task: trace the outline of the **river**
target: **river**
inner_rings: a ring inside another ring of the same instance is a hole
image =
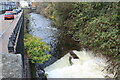
[[[56,28],[51,20],[39,14],[31,13],[30,14],[30,26],[29,30],[31,35],[39,37],[41,38],[43,42],[45,42],[49,45],[50,45],[51,50],[45,53],[48,54],[52,54],[52,58],[51,58],[43,64],[38,64],[38,66],[35,68],[39,68],[39,65],[43,67],[44,68],[48,78],[105,78],[107,76],[112,77],[115,75],[108,73],[107,74],[106,66],[109,65],[106,61],[108,61],[102,56],[96,56],[90,51],[83,50],[79,51],[76,50],[80,50],[80,46],[69,36],[67,36],[63,30],[59,29]],[[71,56],[69,52],[71,51],[73,50],[74,54],[77,55],[78,59],[76,59],[72,58],[71,61],[72,64],[70,64],[70,56]]]

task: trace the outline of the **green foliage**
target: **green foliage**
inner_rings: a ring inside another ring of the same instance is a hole
[[[34,37],[29,34],[26,33],[25,35],[25,39],[24,42],[25,40],[24,46],[25,44],[25,49],[28,54],[29,57],[32,63],[43,63],[43,62],[48,60],[51,56],[50,54],[45,54],[45,51],[49,51],[50,49],[48,45],[46,45],[46,43],[39,41],[41,40],[37,37]]]
[[[25,26],[24,31],[26,33],[30,31],[28,31],[29,23],[29,12],[31,12],[27,9],[24,9],[24,21],[25,25],[23,26]]]
[[[87,27],[86,27],[81,31],[79,31],[79,37],[81,40],[82,41],[81,44],[86,45],[91,48],[95,51],[99,50],[100,51],[102,52],[100,53],[106,54],[110,56],[114,56],[118,54],[119,51],[120,53],[119,46],[120,38],[119,34],[119,30],[118,26],[120,25],[117,24],[117,20],[114,24],[114,22],[117,17],[117,15],[113,15],[109,16],[101,16],[94,19],[94,21],[88,22]]]
[[[69,12],[73,9],[72,4],[73,3],[69,3],[69,4],[66,2],[62,3],[64,2],[58,3],[60,2],[56,3],[58,2],[53,3],[55,2],[51,3],[49,3],[48,7],[44,10],[46,10],[46,15],[53,20],[54,20],[55,24],[59,26],[60,26],[64,24],[64,22],[68,17]]]
[[[67,34],[72,34],[74,39],[79,39],[81,40],[80,44],[84,47],[86,47],[94,51],[101,52],[101,53],[109,56],[113,56],[118,55],[119,51],[120,52],[119,48],[120,36],[120,30],[119,28],[120,24],[119,19],[120,21],[120,4],[118,3],[113,3],[109,2],[105,3],[104,2],[90,3],[80,3],[82,2],[67,3],[61,2],[63,3],[52,3],[50,7],[52,9],[48,9],[48,12],[51,12],[50,16],[54,16],[54,19],[58,26],[64,26],[61,28],[67,27],[67,31],[66,29]]]

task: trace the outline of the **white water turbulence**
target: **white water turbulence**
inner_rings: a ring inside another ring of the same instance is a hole
[[[72,51],[80,58],[78,59],[73,59],[72,57],[71,61],[73,64],[71,65],[69,61],[69,57],[71,56],[70,53],[67,54],[63,57],[51,65],[45,68],[45,71],[47,75],[47,78],[105,78],[105,76],[110,76],[108,77],[113,78],[113,74],[108,74],[105,67],[109,64],[105,62],[108,61],[103,57],[98,57],[92,54],[92,52],[84,51],[85,50],[81,51],[74,51],[76,50]]]

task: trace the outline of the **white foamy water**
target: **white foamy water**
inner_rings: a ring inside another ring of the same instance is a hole
[[[105,78],[105,76],[108,76],[112,78],[113,76],[113,74],[108,74],[105,67],[109,64],[107,62],[106,64],[106,59],[102,57],[98,57],[94,56],[91,52],[83,51],[74,51],[76,50],[72,51],[80,58],[78,59],[73,59],[71,60],[73,64],[71,65],[69,61],[69,57],[71,56],[69,53],[57,61],[51,65],[45,68],[46,73],[48,74],[47,77],[48,78]]]

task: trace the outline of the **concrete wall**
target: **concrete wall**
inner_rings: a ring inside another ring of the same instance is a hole
[[[0,78],[22,78],[23,76],[23,70],[22,59],[21,54],[12,54],[0,53]]]

